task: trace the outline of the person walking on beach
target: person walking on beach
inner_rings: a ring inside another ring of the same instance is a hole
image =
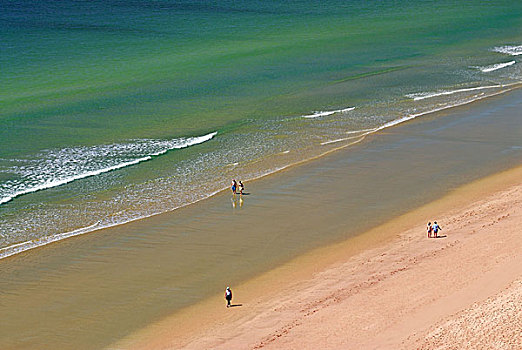
[[[428,222],[427,227],[427,234],[428,238],[431,238],[432,234],[432,229],[431,222]]]
[[[241,182],[243,181],[239,181],[239,187],[240,195],[243,195],[244,187],[243,183]]]
[[[237,184],[234,178],[232,181],[231,187],[232,193],[235,195],[236,194]]]
[[[435,221],[432,227],[432,230],[434,234],[434,237],[437,238],[438,236],[438,231],[443,229],[438,225],[436,221]]]
[[[227,287],[225,293],[225,298],[227,302],[227,308],[229,308],[231,306],[232,294],[230,287]]]

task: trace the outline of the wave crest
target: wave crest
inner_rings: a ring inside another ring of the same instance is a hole
[[[513,60],[513,61],[506,62],[502,63],[494,64],[489,66],[481,67],[474,67],[476,68],[483,72],[489,72],[498,70],[515,64],[517,62]]]
[[[120,143],[87,147],[75,147],[44,151],[29,159],[16,159],[8,160],[12,165],[6,169],[8,173],[16,174],[18,179],[5,182],[0,184],[0,204],[6,203],[19,196],[30,193],[63,185],[78,180],[134,165],[151,159],[174,149],[180,149],[205,142],[216,136],[217,131],[203,136],[162,140],[145,139],[137,140],[127,143]]]
[[[486,86],[470,88],[466,88],[454,90],[446,91],[430,92],[426,92],[409,94],[405,95],[406,97],[411,98],[415,101],[422,100],[426,99],[440,96],[456,94],[457,93],[473,91],[487,89],[500,88],[504,86],[502,85],[492,85],[490,86]]]
[[[304,118],[311,119],[320,117],[325,116],[331,115],[337,113],[343,113],[354,110],[356,108],[354,107],[347,107],[349,108],[335,110],[329,111],[319,111],[309,115],[304,115],[300,117]]]
[[[522,45],[516,45],[518,46],[510,45],[505,45],[507,46],[502,46],[496,47],[492,50],[495,52],[496,52],[509,55],[514,56],[522,55]]]

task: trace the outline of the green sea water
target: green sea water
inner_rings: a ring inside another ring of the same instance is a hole
[[[0,242],[3,257],[47,242],[164,212],[198,201],[226,187],[232,178],[249,180],[363,139],[367,133],[437,110],[479,99],[508,89],[521,81],[522,27],[522,2],[513,1],[280,1],[4,1],[0,3]]]

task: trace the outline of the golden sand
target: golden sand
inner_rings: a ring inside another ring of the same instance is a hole
[[[242,306],[226,309],[221,294],[184,310],[126,339],[113,348],[152,349],[314,349],[320,348],[337,349],[475,349],[479,348],[522,349],[522,257],[520,253],[522,246],[522,168],[517,168],[467,185],[442,198],[348,241],[311,252],[242,285],[233,286],[234,303]],[[440,238],[427,239],[425,228],[427,222],[434,219],[443,227]]]

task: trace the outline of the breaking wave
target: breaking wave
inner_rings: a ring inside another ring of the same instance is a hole
[[[435,97],[454,94],[464,92],[468,92],[472,91],[488,89],[499,88],[503,87],[505,85],[492,85],[490,86],[485,86],[469,88],[465,88],[461,89],[446,91],[430,92],[426,92],[409,94],[405,95],[406,97],[411,98],[415,101],[422,100]]]
[[[514,46],[510,45],[506,45],[506,46],[495,47],[492,51],[496,52],[509,55],[514,56],[522,55],[522,45]]]
[[[81,179],[93,176],[134,165],[151,159],[174,149],[181,149],[205,142],[216,136],[217,131],[203,136],[162,140],[145,139],[137,140],[127,143],[119,143],[86,147],[75,147],[44,151],[31,158],[6,160],[10,166],[0,170],[2,172],[16,175],[17,178],[0,184],[0,204],[6,203],[19,196],[34,192],[59,186]]]
[[[343,113],[354,110],[356,108],[354,107],[347,107],[349,108],[335,110],[329,111],[319,111],[309,115],[304,115],[300,117],[311,119],[326,116],[331,115],[337,113]]]
[[[476,68],[483,72],[489,72],[498,70],[515,64],[517,62],[513,60],[513,61],[506,62],[502,63],[494,64],[489,66],[481,67],[474,67]]]

